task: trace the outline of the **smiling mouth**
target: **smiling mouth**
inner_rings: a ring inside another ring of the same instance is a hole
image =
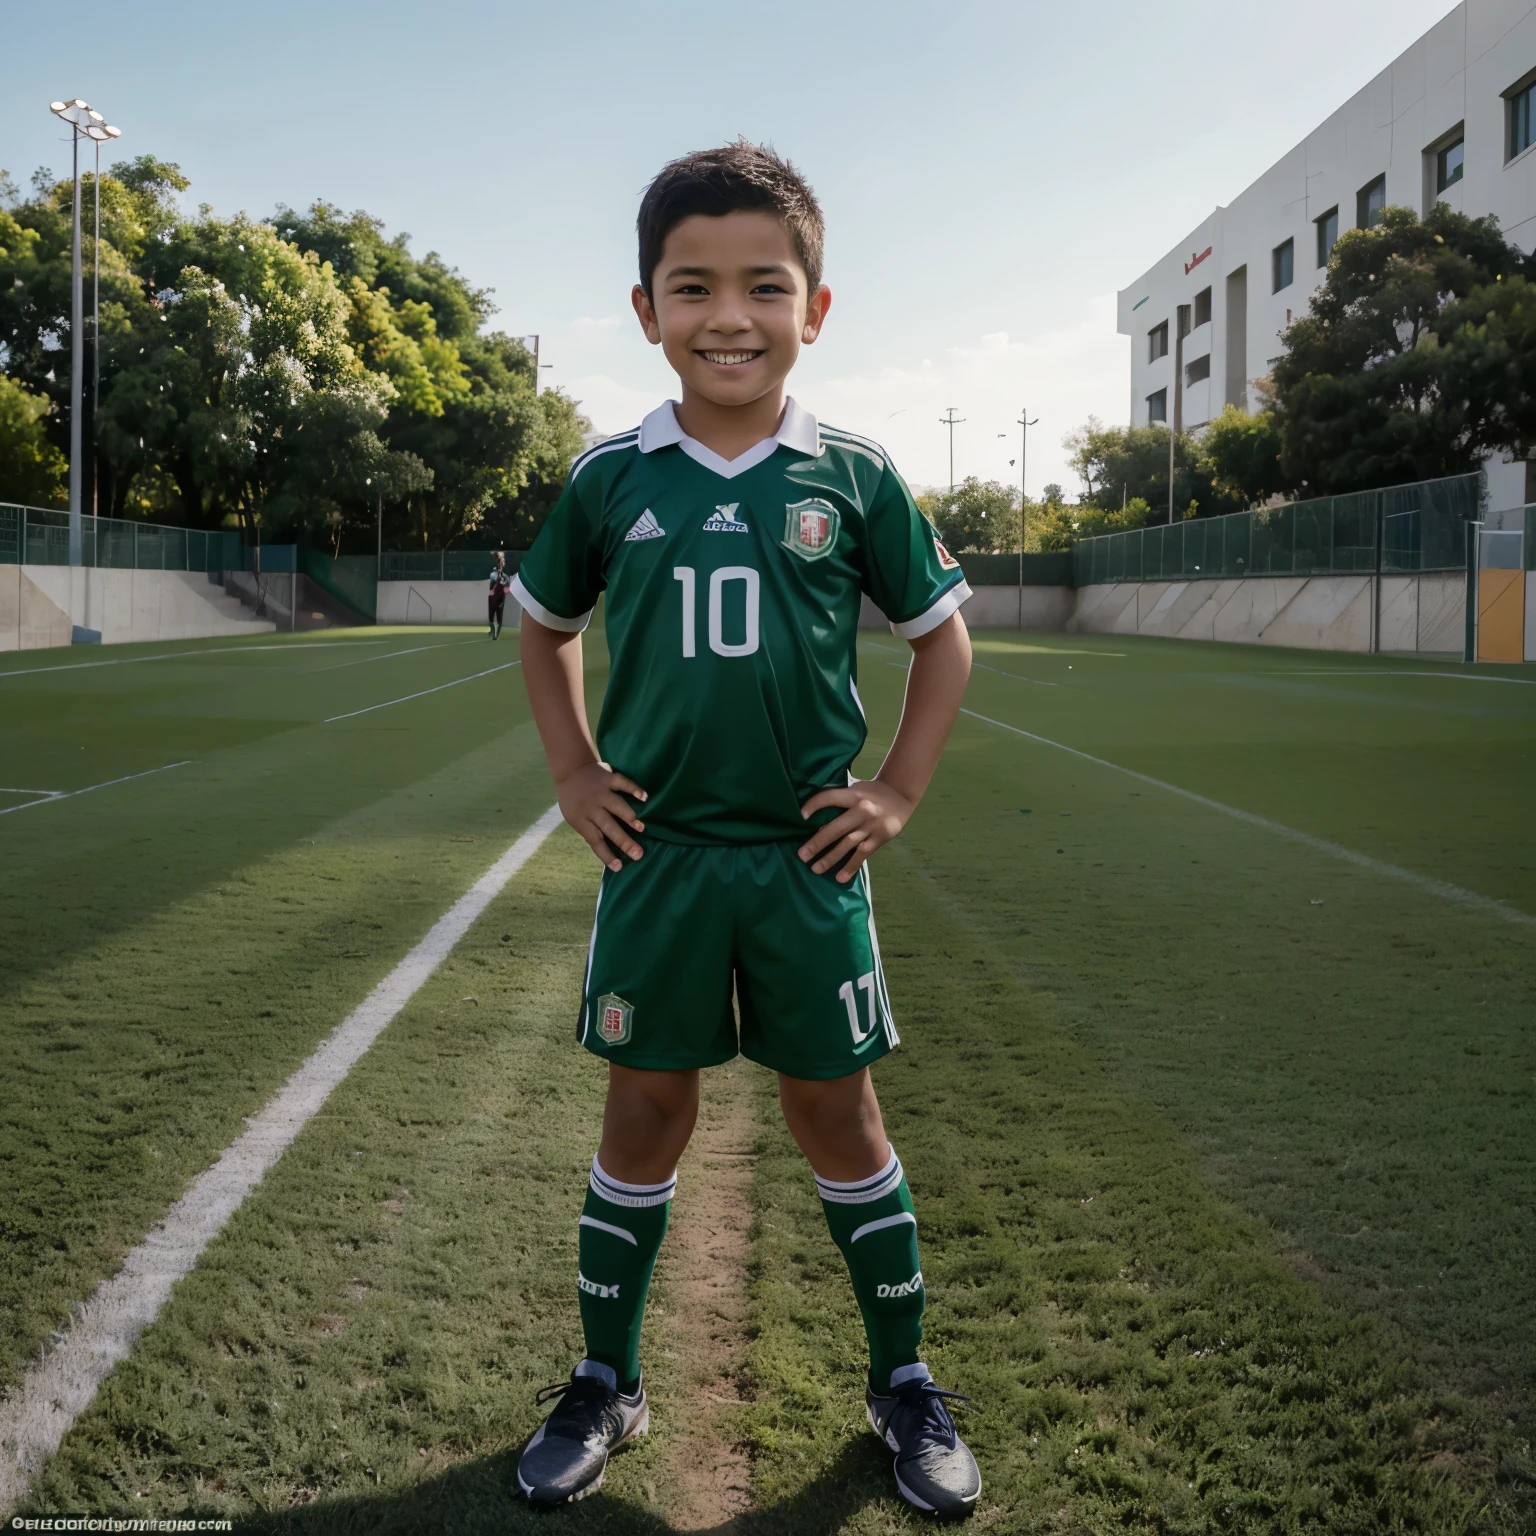
[[[724,366],[739,366],[749,363],[764,354],[761,350],[743,351],[722,351],[704,350],[697,354],[713,364]]]

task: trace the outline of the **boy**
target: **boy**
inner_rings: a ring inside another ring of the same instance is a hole
[[[503,622],[506,596],[511,586],[512,579],[505,569],[505,552],[497,552],[495,565],[490,573],[489,581],[488,610],[490,637],[494,640],[499,639]]]
[[[648,1426],[638,1349],[645,1294],[667,1222],[676,1165],[696,1122],[699,1071],[742,1054],[778,1073],[784,1118],[813,1168],[832,1235],[847,1260],[870,1345],[869,1422],[894,1451],[899,1492],[916,1506],[946,1516],[968,1515],[980,1494],[980,1475],[918,1353],[924,1297],[912,1203],[900,1162],[885,1137],[868,1065],[897,1045],[871,916],[866,858],[901,829],[926,789],[962,699],[971,659],[959,608],[971,592],[878,446],[820,424],[783,392],[800,347],[816,340],[831,301],[821,281],[823,223],[815,198],[792,165],[744,141],[669,163],[646,191],[639,216],[640,280],[631,297],[643,330],[680,376],[682,396],[576,460],[561,498],[517,573],[524,678],[565,816],[604,863],[578,1029],[580,1042],[610,1064],[604,1125],[579,1226],[578,1296],[587,1352],[519,1461],[519,1486],[540,1505],[580,1498],[600,1486],[609,1453]],[[900,730],[876,779],[854,783],[848,770],[867,734],[854,676],[861,593],[868,592],[914,650]],[[580,634],[604,591],[611,671],[595,744],[584,712]]]

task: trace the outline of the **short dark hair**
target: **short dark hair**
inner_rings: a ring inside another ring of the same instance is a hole
[[[680,222],[693,215],[717,217],[739,210],[769,210],[780,219],[790,236],[813,293],[821,284],[825,221],[813,190],[794,166],[770,147],[740,138],[722,147],[690,153],[668,163],[646,188],[637,220],[640,284],[648,296],[666,237]]]

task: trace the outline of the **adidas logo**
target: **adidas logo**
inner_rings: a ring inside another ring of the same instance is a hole
[[[717,505],[715,512],[703,525],[703,531],[749,532],[748,527],[744,521],[736,516],[739,503],[724,505]]]
[[[881,1299],[893,1299],[912,1295],[923,1289],[923,1280],[920,1270],[908,1280],[895,1285],[881,1284],[877,1285],[877,1297]]]
[[[605,1285],[589,1280],[578,1272],[578,1288],[601,1299],[617,1299],[619,1295],[619,1284]]]
[[[652,511],[648,507],[636,521],[625,537],[624,542],[632,542],[646,540],[665,536],[665,531],[658,523]]]

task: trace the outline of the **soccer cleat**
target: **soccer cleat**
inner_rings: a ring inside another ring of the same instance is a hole
[[[898,1491],[911,1504],[942,1519],[962,1519],[974,1511],[981,1489],[980,1473],[971,1451],[958,1436],[944,1399],[971,1400],[962,1394],[937,1388],[924,1366],[905,1368],[920,1373],[894,1385],[889,1396],[867,1391],[866,1398],[869,1423],[895,1453],[894,1468]]]
[[[576,1501],[601,1488],[609,1455],[648,1430],[648,1406],[643,1384],[632,1397],[619,1394],[613,1369],[586,1359],[578,1365],[570,1381],[541,1389],[536,1401],[560,1400],[523,1450],[516,1473],[520,1488],[532,1504],[549,1506]]]

